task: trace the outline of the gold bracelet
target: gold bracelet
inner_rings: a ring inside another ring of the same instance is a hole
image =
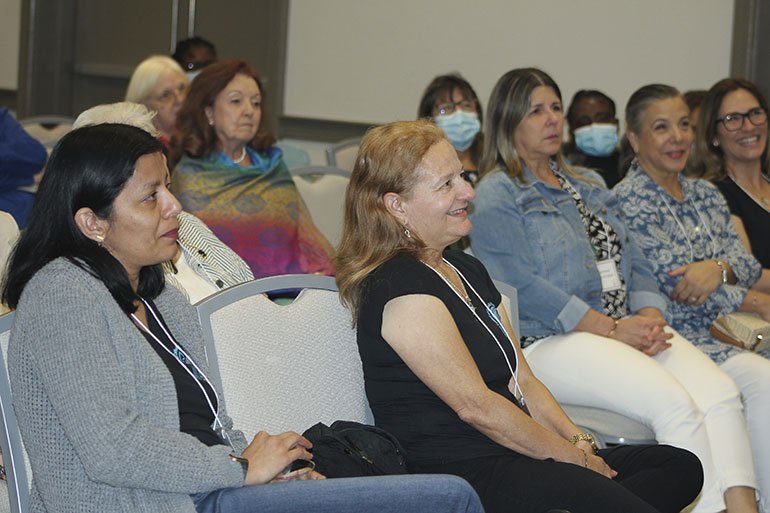
[[[580,441],[587,441],[591,446],[593,452],[597,455],[599,448],[593,436],[589,434],[585,433],[580,433],[576,435],[573,435],[569,440],[573,445]]]
[[[616,330],[618,326],[619,322],[617,319],[613,319],[614,324],[612,329],[611,329],[607,335],[607,338],[612,338],[612,337]]]

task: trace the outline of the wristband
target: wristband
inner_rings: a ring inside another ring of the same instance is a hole
[[[726,284],[728,283],[727,270],[723,262],[719,259],[715,260],[716,264],[720,267],[722,276],[722,284]]]
[[[248,459],[241,457],[243,456],[238,456],[232,453],[227,456],[233,461],[239,463],[242,465],[244,472],[247,472],[249,463]]]

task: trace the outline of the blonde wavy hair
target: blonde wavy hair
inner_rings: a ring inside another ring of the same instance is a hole
[[[431,147],[446,138],[443,131],[432,122],[427,120],[394,122],[370,129],[363,138],[346,192],[344,211],[344,221],[342,237],[333,262],[337,271],[336,279],[342,303],[351,311],[355,327],[364,289],[364,280],[373,271],[400,252],[405,251],[419,258],[425,249],[425,245],[416,233],[412,232],[410,238],[406,237],[403,225],[387,211],[384,202],[384,194],[391,192],[410,199],[414,188],[422,176],[421,167],[425,155]]]

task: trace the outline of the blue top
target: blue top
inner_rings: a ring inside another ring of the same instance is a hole
[[[760,264],[745,248],[731,220],[726,202],[716,187],[707,181],[679,176],[684,201],[680,202],[654,181],[638,164],[634,162],[625,178],[613,190],[627,218],[629,228],[645,257],[649,259],[660,290],[669,297],[681,277],[669,277],[668,272],[682,265],[710,259],[719,259],[727,261],[739,281],[736,285],[722,285],[711,294],[703,305],[686,305],[669,300],[669,321],[673,328],[719,363],[743,350],[719,342],[710,336],[709,327],[718,314],[736,311],[740,307],[749,288],[759,279],[762,270]]]
[[[4,106],[0,110],[0,210],[8,212],[13,216],[20,229],[24,226],[35,196],[28,192],[18,190],[18,187],[32,185],[34,181],[34,175],[41,171],[46,162],[47,154],[45,147],[38,141],[29,135],[13,117]]]
[[[492,276],[517,288],[519,294],[520,324],[522,335],[540,337],[571,332],[591,308],[603,313],[602,286],[594,251],[574,201],[568,192],[541,181],[525,166],[522,180],[515,180],[499,169],[484,177],[476,188],[477,197],[473,203],[471,249],[487,268]],[[595,184],[566,175],[587,206],[616,231],[624,249],[619,267],[626,284],[630,309],[635,312],[642,308],[651,307],[664,311],[667,301],[660,293],[651,268],[634,242],[628,238],[628,230],[613,194],[605,188],[599,174],[583,168],[574,168],[580,175],[596,180]]]

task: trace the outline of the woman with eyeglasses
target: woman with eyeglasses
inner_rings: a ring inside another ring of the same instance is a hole
[[[689,118],[690,112],[680,93],[674,87],[658,84],[641,87],[632,95],[626,107],[627,137],[636,155],[626,177],[613,189],[628,223],[630,234],[650,263],[660,291],[670,298],[665,307],[670,325],[709,357],[737,386],[715,386],[711,379],[695,393],[701,396],[706,386],[711,386],[708,400],[711,406],[703,412],[719,421],[708,432],[728,511],[757,511],[754,493],[759,492],[761,513],[770,511],[770,365],[768,349],[756,354],[722,342],[711,336],[709,327],[718,314],[736,311],[754,312],[770,321],[770,295],[750,289],[760,279],[760,263],[746,251],[731,221],[725,200],[716,188],[707,181],[682,177],[693,139]],[[683,363],[685,376],[694,374],[692,357]],[[726,422],[731,414],[735,418],[743,409],[746,422]],[[737,396],[738,400],[717,404],[714,399]],[[701,119],[711,119],[711,115],[703,111]]]
[[[732,220],[742,237],[747,248],[760,262],[764,268],[770,268],[770,183],[767,175],[770,162],[768,151],[768,104],[761,91],[753,84],[745,80],[728,78],[717,82],[709,91],[701,107],[700,121],[697,133],[692,171],[694,175],[713,181],[720,190],[728,203]]]
[[[418,112],[418,119],[428,118],[434,121],[444,132],[456,151],[464,170],[463,177],[472,184],[477,183],[479,176],[478,168],[483,148],[483,134],[481,127],[483,119],[482,108],[477,96],[470,83],[458,74],[448,74],[435,77],[427,87],[420,101]]]
[[[168,149],[172,136],[176,134],[176,116],[185,98],[186,92],[190,82],[179,64],[170,57],[159,55],[154,55],[144,60],[137,66],[132,75],[126,92],[125,101],[143,104],[149,109],[158,113],[152,120],[159,133],[159,138],[164,146]]]

